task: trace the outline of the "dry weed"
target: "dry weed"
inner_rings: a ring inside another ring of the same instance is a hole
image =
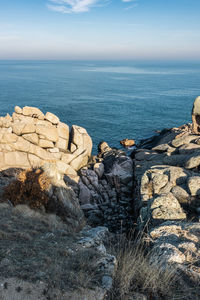
[[[168,300],[183,299],[193,299],[187,296],[190,291],[186,291],[185,287],[181,286],[177,273],[177,269],[173,267],[164,268],[163,265],[156,256],[152,256],[151,252],[147,253],[144,244],[140,238],[136,238],[134,242],[121,235],[115,243],[111,245],[111,252],[116,256],[118,263],[116,268],[113,287],[108,297],[109,300],[120,300],[135,299],[133,295],[138,292],[147,296],[147,299],[164,299]]]
[[[3,278],[16,278],[34,283],[40,281],[44,282],[50,288],[57,288],[64,291],[75,290],[92,286],[94,279],[97,280],[99,275],[96,265],[97,259],[101,256],[95,249],[80,248],[77,242],[82,235],[74,234],[68,230],[68,226],[61,221],[58,217],[40,213],[32,210],[26,206],[19,205],[15,208],[0,204],[0,273]]]
[[[50,178],[47,177],[43,170],[39,169],[35,169],[31,170],[27,170],[20,172],[17,179],[9,184],[5,189],[4,193],[2,198],[11,201],[14,206],[21,204],[26,204],[32,208],[41,208],[42,206],[46,206],[49,200],[48,196],[47,196],[46,192],[49,188],[51,183]]]

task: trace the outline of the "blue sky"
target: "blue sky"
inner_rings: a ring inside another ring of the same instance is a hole
[[[0,0],[0,59],[200,59],[200,0],[79,0]]]

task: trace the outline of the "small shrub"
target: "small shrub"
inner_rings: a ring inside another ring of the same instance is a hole
[[[14,206],[18,204],[27,204],[31,208],[37,209],[46,206],[49,200],[46,191],[50,188],[51,180],[47,176],[42,169],[35,169],[29,170],[21,171],[18,176],[16,180],[12,182],[5,188],[4,193],[2,198],[11,201]]]

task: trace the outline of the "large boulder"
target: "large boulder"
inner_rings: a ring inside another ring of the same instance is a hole
[[[77,148],[74,150],[76,150],[79,148],[81,148],[82,152],[86,151],[86,155],[90,156],[92,151],[92,141],[87,132],[84,128],[81,127],[76,125],[72,125],[71,134],[71,144],[76,147],[73,148]],[[71,150],[71,152],[74,152],[72,149]]]
[[[193,105],[192,114],[192,129],[195,134],[199,134],[200,132],[200,96],[198,96],[195,100]]]
[[[121,146],[122,144],[123,146],[129,148],[127,147],[131,147],[135,145],[135,141],[132,139],[126,139],[128,138],[121,140],[120,142]]]
[[[200,243],[200,224],[191,222],[181,222],[167,221],[149,231],[149,235],[151,239],[153,245],[153,249],[151,252],[152,259],[159,260],[164,267],[176,264],[176,267],[184,273],[184,278],[189,284],[189,281],[193,281],[198,288],[200,281],[200,267],[199,263],[200,257],[199,247]]]
[[[87,165],[92,149],[92,141],[86,130],[80,126],[73,125],[70,133],[69,126],[61,122],[57,116],[52,113],[48,112],[44,115],[38,108],[26,106],[22,108],[16,105],[15,110],[11,117],[8,113],[5,117],[0,117],[0,171],[9,168],[30,168],[39,167],[45,164],[45,162],[55,162],[63,174],[76,176],[78,171],[82,166]]]

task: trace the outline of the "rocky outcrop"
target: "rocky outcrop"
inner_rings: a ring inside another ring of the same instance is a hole
[[[103,224],[108,227],[110,231],[119,232],[127,231],[133,226],[133,219],[131,215],[133,208],[133,163],[131,158],[123,151],[110,148],[106,142],[104,142],[99,145],[99,154],[89,166],[82,168],[79,172],[79,180],[76,182],[70,180],[66,176],[65,179],[75,192],[78,198],[82,208],[85,213],[87,220],[91,225],[95,226]]]
[[[151,149],[140,149],[134,152],[135,172],[135,176],[136,196],[135,203],[138,210],[142,209],[140,220],[142,220],[144,216],[154,225],[165,220],[189,219],[192,217],[198,219],[199,209],[200,206],[198,196],[198,183],[199,177],[198,166],[200,165],[200,161],[198,161],[199,153],[199,145],[197,144],[199,136],[194,134],[188,129],[192,128],[190,127],[178,128],[174,128],[163,136],[160,140],[158,144]]]
[[[188,294],[187,299],[199,299],[200,288],[200,264],[199,266],[200,258],[200,222],[182,222],[168,221],[161,224],[161,225],[150,230],[149,235],[151,242],[152,247],[151,254],[152,260],[157,260],[160,264],[160,266],[164,269],[171,267],[176,269],[176,274],[178,274],[179,278],[182,282],[181,284],[191,290]]]
[[[0,199],[6,203],[0,205],[0,212],[3,222],[0,234],[3,238],[9,238],[11,244],[16,233],[20,242],[28,240],[34,249],[33,254],[36,249],[32,245],[45,245],[46,249],[51,251],[56,259],[61,252],[65,259],[60,258],[58,271],[50,270],[51,263],[45,256],[41,260],[45,267],[41,263],[39,271],[31,275],[35,281],[31,281],[26,269],[20,270],[20,274],[25,273],[25,277],[16,275],[18,265],[13,264],[12,258],[9,251],[1,251],[7,255],[0,260],[1,278],[0,296],[9,297],[19,287],[25,291],[28,283],[31,291],[38,289],[37,299],[43,299],[41,294],[55,292],[54,299],[104,299],[112,284],[112,276],[116,262],[114,257],[108,254],[103,242],[108,230],[116,234],[127,232],[135,228],[141,235],[145,232],[143,240],[148,246],[150,259],[159,261],[162,269],[171,268],[179,274],[183,284],[190,281],[194,287],[200,283],[200,224],[200,146],[199,97],[194,104],[192,116],[193,125],[187,124],[177,128],[165,129],[150,139],[142,141],[129,157],[124,151],[112,148],[105,142],[101,142],[98,147],[98,155],[91,157],[92,141],[84,128],[73,125],[70,132],[68,126],[60,122],[57,116],[50,113],[44,115],[38,108],[16,107],[13,115],[0,118],[0,164],[1,169],[0,182]],[[86,265],[82,282],[75,282],[82,290],[74,290],[72,281],[81,279],[82,273],[70,275],[74,267],[76,271]],[[24,218],[35,216],[39,223],[36,227],[37,235],[37,244],[31,225]],[[63,288],[57,286],[58,282],[65,282],[65,266],[70,284]],[[49,286],[48,280],[52,283],[50,274],[59,274],[63,278],[54,278],[54,287]],[[87,252],[86,261],[91,263],[88,267],[77,255]],[[83,284],[89,276],[88,269],[92,271],[93,276],[88,286]],[[39,165],[40,168],[22,172],[15,167],[32,168]],[[31,172],[38,178],[36,186],[31,175],[31,185],[28,179]],[[12,233],[10,225],[13,219],[18,229]],[[18,233],[21,221],[27,232]],[[30,267],[39,266],[33,258],[33,264],[28,260]],[[11,221],[4,223],[7,212]],[[39,289],[37,279],[41,282],[43,289]],[[125,141],[124,145],[130,146],[129,141]],[[89,227],[85,227],[85,216]],[[21,299],[26,299],[24,291]],[[68,259],[69,269],[65,264]],[[53,224],[48,223],[52,218]],[[32,207],[38,210],[33,212]],[[39,182],[39,193],[37,189]],[[14,265],[14,269],[9,266]]]
[[[146,230],[152,245],[152,259],[157,259],[161,261],[164,268],[170,264],[175,265],[179,273],[183,275],[183,279],[193,283],[196,287],[200,281],[200,269],[199,264],[200,258],[199,254],[200,244],[200,227],[199,223],[200,217],[200,206],[199,189],[200,179],[199,168],[200,164],[199,155],[199,135],[195,134],[192,125],[188,124],[178,128],[174,128],[165,131],[148,141],[143,141],[144,148],[148,146],[148,149],[142,148],[136,150],[132,155],[134,157],[135,193],[135,217],[137,220],[138,230]]]
[[[200,224],[196,222],[197,223],[167,221],[158,226],[151,230],[150,233],[151,238],[154,245],[154,253],[158,251],[157,256],[162,262],[166,264],[171,262],[176,263],[190,263],[188,264],[194,263],[193,267],[194,267],[193,271],[198,271],[198,268],[195,268],[195,264],[200,258],[199,248],[200,242]],[[165,258],[163,261],[163,256]]]
[[[73,125],[71,131],[69,130],[69,126],[61,122],[57,116],[49,112],[44,115],[38,108],[28,106],[21,108],[17,106],[12,116],[0,117],[0,170],[4,170],[8,168],[30,168],[39,167],[46,162],[55,162],[61,174],[76,176],[78,171],[82,166],[86,165],[91,154],[92,148],[92,141],[86,130],[81,127]]]

